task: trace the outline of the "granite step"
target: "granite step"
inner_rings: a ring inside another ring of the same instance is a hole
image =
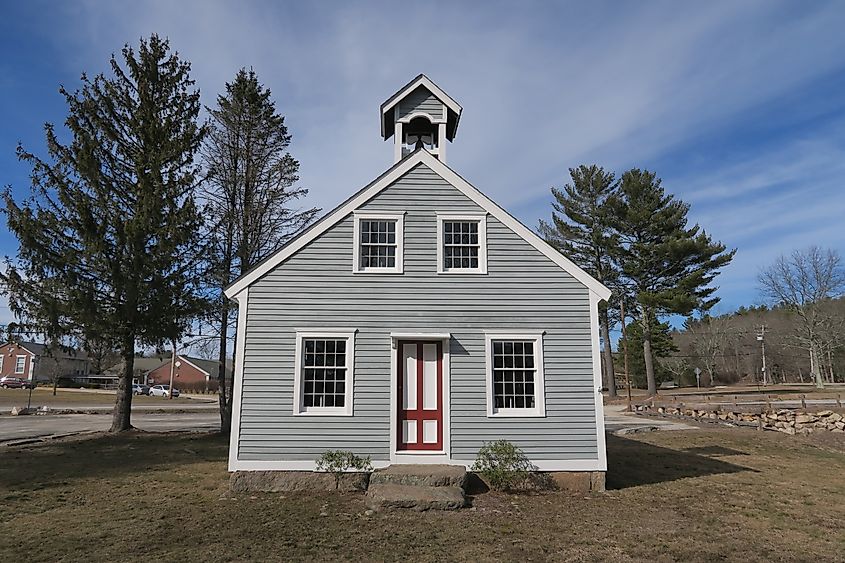
[[[462,488],[466,485],[467,473],[465,466],[430,464],[407,465],[401,464],[395,464],[373,472],[370,479],[370,486],[386,484],[415,486],[422,487],[445,487]]]
[[[367,492],[367,503],[370,508],[376,510],[397,508],[412,509],[420,511],[433,510],[454,510],[464,507],[466,503],[463,489],[455,486],[423,486],[387,483],[371,484]]]

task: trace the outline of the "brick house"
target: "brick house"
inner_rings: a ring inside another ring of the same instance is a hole
[[[181,355],[177,355],[174,374],[173,384],[175,388],[185,391],[215,391],[218,385],[219,363],[214,360],[209,360]],[[163,363],[146,373],[146,381],[148,385],[165,384],[170,384],[171,361],[168,357]],[[227,377],[231,378],[231,367],[229,367]]]
[[[32,342],[9,342],[2,345],[0,357],[0,377],[9,376],[39,382],[47,382],[52,380],[54,376],[65,378],[83,378],[89,375],[90,369],[90,362],[85,352],[67,348],[61,348],[50,353],[46,345]]]

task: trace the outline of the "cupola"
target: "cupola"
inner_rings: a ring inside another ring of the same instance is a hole
[[[420,74],[381,105],[381,133],[384,140],[394,137],[394,162],[397,162],[418,148],[423,148],[442,161],[446,162],[446,141],[452,142],[456,134],[462,107],[424,74]]]

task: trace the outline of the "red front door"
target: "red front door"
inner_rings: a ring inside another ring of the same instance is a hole
[[[428,341],[399,341],[397,347],[397,375],[398,379],[397,408],[397,450],[443,450],[443,378],[442,343]]]

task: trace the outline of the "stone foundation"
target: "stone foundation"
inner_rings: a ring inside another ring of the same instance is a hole
[[[551,472],[548,474],[556,488],[580,493],[595,492],[601,492],[605,491],[605,479],[606,473],[601,471],[595,471],[593,472]]]
[[[343,473],[337,482],[331,473],[304,471],[237,471],[230,475],[230,489],[235,492],[250,492],[337,491],[346,492],[367,491],[370,486],[386,484],[414,486],[467,488],[471,495],[486,492],[488,488],[479,475],[465,473],[462,467],[440,469],[436,472],[430,471],[421,476],[415,475],[413,471],[400,465],[372,473],[366,473]],[[581,493],[605,491],[605,472],[587,472],[539,472],[532,475],[525,486],[525,490],[566,490]]]
[[[344,492],[365,491],[369,485],[370,473],[343,473],[337,481],[334,475],[329,473],[306,471],[238,471],[231,474],[230,479],[230,489],[235,492],[280,492],[303,491],[330,491],[335,490]]]

